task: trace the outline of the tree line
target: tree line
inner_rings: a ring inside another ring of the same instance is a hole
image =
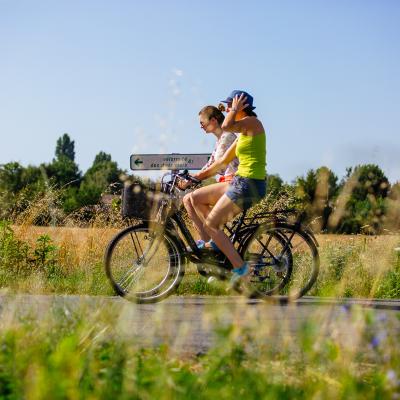
[[[66,132],[56,141],[55,156],[50,163],[43,163],[38,166],[30,165],[26,167],[17,162],[10,162],[0,166],[0,191],[1,195],[0,218],[5,219],[28,206],[29,202],[40,197],[50,189],[55,189],[59,191],[59,202],[63,212],[67,214],[86,206],[98,204],[102,195],[106,190],[110,193],[117,193],[118,189],[116,183],[121,182],[121,177],[125,172],[118,167],[117,162],[113,161],[110,154],[101,151],[95,157],[91,166],[84,174],[80,171],[75,159],[75,143]]]
[[[291,183],[286,183],[277,175],[267,175],[267,201],[264,205],[278,204],[281,198],[290,199],[284,204],[306,211],[309,222],[316,221],[317,231],[340,233],[380,233],[400,229],[400,182],[391,184],[379,166],[372,164],[366,164],[347,168],[345,176],[341,179],[327,167],[323,166],[315,170],[311,169],[305,175],[299,176]],[[56,141],[55,156],[50,163],[43,163],[38,166],[23,166],[16,161],[0,165],[0,219],[11,219],[17,214],[24,211],[34,199],[38,199],[50,190],[59,190],[58,203],[63,213],[67,215],[83,208],[98,205],[105,193],[117,195],[120,191],[127,172],[119,168],[117,162],[113,161],[111,155],[101,151],[96,155],[90,168],[84,174],[80,171],[75,159],[75,143],[66,132]]]

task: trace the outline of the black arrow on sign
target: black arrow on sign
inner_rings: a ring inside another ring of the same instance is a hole
[[[143,161],[139,160],[141,159],[136,159],[134,162],[136,165],[143,164]]]

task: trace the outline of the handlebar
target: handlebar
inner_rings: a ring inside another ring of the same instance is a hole
[[[175,175],[182,179],[187,180],[191,182],[196,185],[200,184],[202,182],[196,178],[195,178],[189,174],[187,169],[186,169],[181,173],[177,173],[179,174]]]

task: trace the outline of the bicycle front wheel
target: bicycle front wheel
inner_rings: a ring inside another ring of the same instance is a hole
[[[153,227],[146,225],[130,226],[117,234],[108,245],[105,255],[105,265],[106,273],[116,293],[131,301],[142,303],[150,303],[159,301],[173,293],[181,281],[184,274],[184,265],[181,255],[179,245],[173,235],[158,224]]]

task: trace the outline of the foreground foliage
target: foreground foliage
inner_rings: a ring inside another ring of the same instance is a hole
[[[64,305],[35,313],[31,312],[20,313],[2,311],[0,326],[0,398],[5,399],[141,399],[208,399],[212,398],[229,399],[239,398],[254,399],[322,398],[327,399],[378,399],[395,398],[400,389],[400,355],[398,346],[399,332],[391,329],[390,322],[371,312],[344,310],[340,319],[355,326],[352,337],[342,337],[334,332],[320,335],[321,321],[306,317],[297,336],[282,336],[278,326],[273,332],[269,326],[257,330],[235,324],[216,325],[216,340],[212,348],[203,354],[178,353],[167,342],[144,347],[132,334],[132,327],[124,326],[125,322],[117,308],[108,306],[96,311],[91,308],[79,307],[74,311]]]

